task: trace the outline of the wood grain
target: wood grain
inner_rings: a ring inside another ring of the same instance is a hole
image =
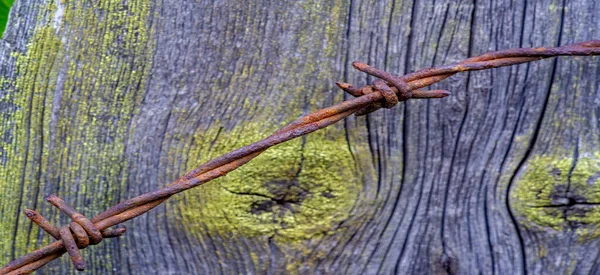
[[[455,62],[484,52],[519,47],[556,46],[600,38],[600,3],[593,1],[336,1],[164,1],[131,0],[39,1],[19,0],[14,3],[9,24],[0,44],[0,154],[0,257],[2,264],[47,242],[52,238],[31,225],[22,214],[24,207],[36,209],[57,226],[69,222],[43,201],[45,194],[57,194],[89,217],[122,200],[164,186],[194,166],[229,149],[263,137],[292,118],[345,99],[334,80],[361,85],[373,80],[352,69],[351,62],[358,60],[400,75],[417,69]],[[454,76],[432,88],[451,90],[452,96],[440,100],[412,101],[362,117],[353,117],[327,130],[277,147],[239,172],[172,199],[168,203],[124,225],[129,229],[123,238],[107,240],[82,252],[91,274],[278,274],[282,273],[357,274],[593,274],[600,272],[596,186],[599,186],[600,70],[597,57],[562,58]],[[66,256],[42,269],[40,274],[75,273]]]

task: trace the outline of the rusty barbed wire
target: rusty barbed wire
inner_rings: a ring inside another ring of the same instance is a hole
[[[67,252],[77,270],[84,270],[86,265],[79,250],[98,243],[104,238],[119,237],[125,233],[125,227],[110,229],[110,228],[147,212],[176,194],[192,188],[224,175],[242,166],[269,148],[276,145],[326,127],[353,114],[365,115],[381,108],[391,108],[400,102],[412,99],[423,99],[442,98],[450,95],[449,91],[441,90],[422,91],[418,89],[434,84],[460,72],[481,70],[519,64],[559,56],[587,56],[600,55],[600,39],[560,47],[546,48],[521,48],[492,52],[470,58],[454,64],[424,69],[399,77],[384,71],[359,62],[352,63],[355,68],[377,78],[372,84],[359,88],[347,83],[335,82],[340,88],[356,98],[348,100],[301,117],[264,139],[230,152],[207,162],[184,175],[164,188],[129,199],[116,205],[92,218],[88,219],[55,195],[49,196],[45,199],[72,219],[71,223],[58,229],[34,210],[25,209],[25,215],[33,222],[57,240],[50,244],[12,261],[0,270],[0,274],[28,274],[40,268],[51,261],[60,257]]]

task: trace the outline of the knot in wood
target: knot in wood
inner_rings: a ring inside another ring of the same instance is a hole
[[[600,41],[596,40],[564,46],[551,48],[532,48],[512,49],[488,53],[477,57],[473,57],[454,64],[424,69],[399,77],[358,62],[353,63],[354,67],[378,78],[371,86],[366,86],[360,89],[345,83],[337,83],[340,88],[358,98],[340,103],[304,116],[290,123],[266,138],[232,151],[209,161],[188,173],[167,187],[137,196],[114,206],[89,220],[55,196],[49,197],[49,201],[71,217],[74,221],[68,226],[64,226],[59,230],[48,222],[38,213],[32,210],[26,209],[24,214],[59,241],[50,244],[17,259],[0,269],[0,274],[28,274],[61,256],[67,250],[74,253],[85,246],[99,242],[104,238],[121,236],[126,228],[108,229],[108,227],[116,225],[145,213],[167,200],[170,196],[201,185],[236,169],[245,164],[271,147],[326,127],[353,114],[359,115],[369,113],[382,107],[389,108],[400,102],[413,98],[421,98],[426,99],[447,97],[450,93],[444,90],[422,91],[418,90],[443,80],[459,72],[474,71],[519,64],[562,55],[578,55],[583,56],[600,55]],[[444,272],[455,272],[454,261],[450,258],[440,260]],[[77,269],[82,269],[86,266],[82,258],[71,257]]]

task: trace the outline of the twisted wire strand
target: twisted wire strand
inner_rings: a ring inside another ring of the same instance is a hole
[[[173,195],[200,185],[219,177],[223,176],[245,164],[271,147],[326,127],[353,114],[364,115],[384,107],[391,108],[399,102],[413,98],[420,99],[442,98],[451,94],[447,91],[441,90],[424,91],[418,90],[443,80],[459,72],[474,71],[513,65],[559,56],[587,56],[600,55],[600,39],[560,47],[546,48],[525,48],[504,50],[488,53],[453,64],[424,69],[399,77],[359,62],[354,62],[353,66],[357,69],[378,78],[373,84],[358,88],[346,83],[335,83],[344,91],[356,97],[301,117],[264,139],[232,151],[214,159],[187,173],[164,188],[129,199],[112,207],[89,220],[55,196],[50,196],[46,199],[74,220],[71,224],[58,229],[49,223],[38,213],[32,210],[26,209],[24,214],[57,240],[50,244],[14,260],[0,270],[0,274],[28,274],[42,267],[46,264],[68,252],[76,268],[82,271],[85,265],[78,249],[99,242],[102,238],[117,237],[125,232],[125,228],[109,229],[109,227],[122,223],[145,213],[162,203]]]

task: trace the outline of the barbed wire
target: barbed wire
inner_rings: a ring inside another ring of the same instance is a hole
[[[54,195],[49,196],[45,199],[73,220],[70,224],[57,228],[51,224],[38,212],[28,209],[24,210],[26,216],[57,240],[56,241],[15,260],[0,269],[0,274],[29,274],[67,253],[77,270],[85,270],[86,264],[79,250],[100,242],[105,238],[119,237],[125,233],[125,227],[109,228],[146,213],[176,194],[223,176],[245,164],[271,147],[326,127],[351,115],[365,115],[381,108],[391,108],[398,103],[411,99],[429,99],[449,96],[450,92],[443,90],[421,91],[420,89],[441,81],[457,73],[495,68],[525,63],[557,56],[589,56],[600,55],[600,39],[560,47],[544,48],[521,48],[492,52],[470,58],[454,64],[424,69],[399,77],[384,71],[359,62],[352,63],[355,68],[377,78],[372,84],[359,88],[347,83],[335,82],[341,89],[355,97],[299,118],[266,138],[235,150],[209,161],[184,175],[169,185],[161,189],[140,195],[120,203],[90,219],[82,215],[60,198]]]

